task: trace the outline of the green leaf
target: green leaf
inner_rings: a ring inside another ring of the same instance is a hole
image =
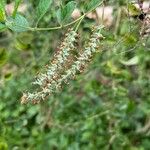
[[[98,7],[102,2],[102,0],[91,0],[89,3],[85,2],[85,8],[86,12],[89,12]]]
[[[19,34],[16,39],[14,43],[15,48],[18,50],[31,50],[31,46],[33,38],[33,34],[28,32],[23,32]]]
[[[4,22],[6,18],[5,11],[4,1],[3,1],[1,2],[0,3],[0,22]]]
[[[10,80],[12,77],[12,73],[8,73],[4,75],[5,80]]]
[[[6,142],[1,140],[0,138],[0,150],[8,150],[8,146]]]
[[[0,66],[1,66],[6,63],[7,59],[8,59],[8,55],[5,49],[3,48],[1,48],[0,51]]]
[[[1,23],[0,24],[0,31],[6,28],[6,25]]]
[[[137,65],[139,61],[139,58],[136,56],[132,58],[127,61],[120,60],[121,63],[127,66]]]
[[[64,7],[60,8],[57,12],[57,18],[59,23],[62,24],[66,23],[71,17],[72,12],[73,12],[76,7],[77,3],[76,5],[76,2],[72,1],[70,2],[68,2]]]
[[[6,131],[6,129],[4,125],[3,126],[3,122],[2,124],[0,119],[0,135],[3,135],[1,136],[5,135]]]
[[[57,15],[57,19],[60,25],[61,23],[62,25],[62,19],[63,21],[62,17],[63,19],[62,14],[62,8],[60,8],[59,10],[58,8]]]
[[[52,4],[52,0],[40,0],[38,6],[37,7],[37,11],[36,9],[38,21],[37,23],[38,23],[48,10],[51,4]]]
[[[18,50],[28,50],[30,47],[30,45],[22,42],[23,41],[17,40],[16,39],[15,48]]]
[[[139,15],[141,11],[134,5],[134,4],[130,3],[128,5],[128,10],[130,15],[135,16]]]
[[[17,13],[18,8],[22,0],[15,0],[15,5],[14,10],[12,16],[15,17]]]
[[[25,17],[21,16],[23,15],[17,14],[15,18],[11,17],[8,17],[6,21],[6,26],[13,31],[18,32],[23,32],[28,30],[29,26],[29,24]]]

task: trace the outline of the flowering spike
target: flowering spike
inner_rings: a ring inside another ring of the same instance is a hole
[[[47,96],[56,91],[59,90],[63,83],[68,83],[69,80],[75,77],[78,72],[82,72],[87,64],[87,63],[91,58],[94,52],[95,54],[99,41],[99,39],[103,39],[103,37],[101,33],[101,31],[103,28],[102,26],[98,26],[93,29],[93,34],[92,34],[88,44],[85,48],[85,50],[78,56],[76,61],[74,61],[72,65],[58,75],[57,70],[63,67],[60,65],[64,63],[62,62],[67,61],[68,56],[68,52],[73,48],[74,48],[73,44],[72,44],[75,40],[76,33],[75,32],[71,30],[70,32],[66,34],[66,37],[63,44],[64,44],[58,54],[55,55],[56,62],[54,63],[52,63],[52,65],[48,67],[46,74],[40,74],[40,75],[36,82],[41,86],[39,87],[43,90],[37,91],[36,91],[33,93],[24,93],[22,97],[21,102],[22,104],[26,103],[31,102],[35,104],[40,102],[41,101],[45,100]],[[45,80],[47,80],[50,82],[45,82]]]
[[[38,76],[33,84],[36,84],[40,86],[41,87],[45,86],[46,83],[51,81],[52,80],[54,80],[54,76],[58,76],[57,75],[60,70],[63,70],[64,67],[69,55],[70,55],[70,51],[74,49],[74,44],[76,40],[77,33],[71,29],[69,29],[69,32],[64,36],[66,36],[64,40],[61,45],[61,46],[54,55],[54,57],[51,63],[51,65],[46,65],[47,70],[46,73],[40,74]]]

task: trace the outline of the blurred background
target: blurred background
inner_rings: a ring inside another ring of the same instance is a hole
[[[134,13],[128,6],[129,1],[119,0],[106,0],[104,4],[96,9],[93,13],[89,13],[83,21],[78,31],[80,35],[77,52],[81,51],[85,40],[87,40],[90,34],[90,27],[96,24],[103,23],[106,27],[102,34],[106,37],[100,44],[99,52],[94,56],[86,70],[68,85],[64,85],[62,90],[49,97],[48,100],[37,105],[21,105],[20,100],[22,93],[33,88],[31,84],[37,74],[52,58],[54,52],[60,44],[67,29],[51,31],[29,32],[15,33],[9,30],[0,32],[0,150],[5,150],[9,149],[14,150],[70,150],[150,150],[150,40],[149,35],[143,36],[140,33],[145,21],[137,17],[142,14],[141,11]],[[60,5],[68,2],[69,0],[60,1],[55,0],[55,2],[40,22],[39,27],[57,26],[56,11]],[[39,0],[24,0],[19,8],[21,12],[28,20],[31,26],[35,26],[35,9]],[[72,15],[72,19],[78,18],[82,13],[85,0],[74,0],[78,3],[77,8]],[[7,0],[7,4],[6,9],[8,14],[12,12],[13,8],[13,0]],[[146,16],[148,11],[149,2],[145,1],[143,5]]]

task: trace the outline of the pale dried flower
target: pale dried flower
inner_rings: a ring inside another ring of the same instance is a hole
[[[81,15],[81,14],[80,10],[76,8],[73,12],[71,16],[73,19],[76,19],[80,17]]]
[[[10,15],[13,13],[14,7],[14,3],[9,3],[11,4],[8,4],[5,6],[6,12],[9,16]],[[24,13],[27,9],[27,5],[24,3],[22,4],[20,4],[18,8],[18,12]]]

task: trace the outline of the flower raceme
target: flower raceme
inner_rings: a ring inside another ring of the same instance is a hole
[[[55,82],[55,77],[56,79],[59,74],[59,72],[63,70],[70,54],[70,51],[74,50],[75,46],[74,47],[75,40],[76,42],[77,33],[71,29],[70,29],[66,35],[66,36],[60,47],[54,56],[53,61],[52,59],[51,65],[49,65],[48,64],[46,73],[40,74],[38,76],[35,82],[33,82],[33,84],[37,84],[38,85],[42,88],[44,88],[48,83]]]
[[[46,73],[40,74],[39,75],[34,83],[34,84],[38,84],[40,86],[39,90],[36,91],[32,93],[24,93],[21,99],[21,103],[24,104],[31,102],[34,104],[38,103],[45,100],[48,96],[56,91],[61,87],[64,82],[67,82],[75,76],[76,76],[78,72],[82,72],[83,69],[94,53],[96,52],[100,39],[104,39],[101,33],[101,31],[103,28],[103,26],[97,26],[93,28],[93,32],[87,45],[84,49],[79,55],[75,61],[73,61],[71,65],[66,69],[64,69],[64,67],[69,59],[70,51],[74,50],[75,48],[74,44],[76,40],[77,34],[75,31],[71,30],[67,33],[65,38],[61,45],[61,47],[58,52],[54,55],[53,61],[51,63],[47,68]]]

